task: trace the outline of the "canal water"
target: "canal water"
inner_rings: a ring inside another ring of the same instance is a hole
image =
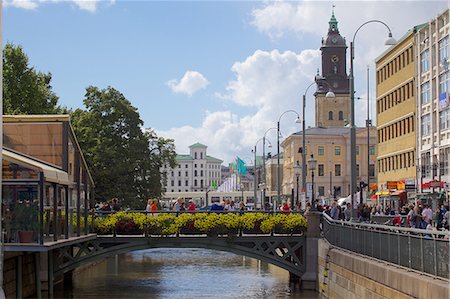
[[[150,249],[119,255],[105,260],[100,263],[77,272],[73,279],[73,285],[71,290],[56,290],[55,297],[62,298],[207,298],[319,298],[318,292],[302,291],[289,286],[289,273],[279,268],[257,260],[236,255],[231,253],[202,249]]]

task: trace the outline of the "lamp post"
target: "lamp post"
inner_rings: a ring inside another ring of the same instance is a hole
[[[295,165],[293,166],[294,170],[294,173],[296,177],[296,195],[295,206],[298,210],[299,200],[299,177],[301,170],[301,166],[299,165],[299,161],[297,160]]]
[[[349,78],[350,90],[350,128],[350,153],[351,159],[350,163],[351,171],[351,187],[350,194],[351,192],[352,212],[352,219],[357,217],[355,206],[356,178],[356,140],[355,117],[355,107],[354,72],[354,46],[355,38],[359,30],[364,26],[370,23],[379,23],[385,26],[388,30],[388,38],[385,42],[386,45],[392,45],[397,44],[395,40],[392,36],[391,30],[387,24],[379,20],[369,20],[358,27],[356,31],[353,36],[352,42],[350,44],[350,74]]]
[[[316,211],[317,207],[315,199],[315,195],[314,180],[314,171],[316,168],[317,162],[318,161],[314,159],[313,154],[311,154],[310,158],[308,161],[308,167],[311,171],[312,183],[312,188],[311,205],[311,209]]]
[[[317,80],[324,79],[320,76],[318,74],[315,78],[316,80],[309,85],[303,95],[303,99],[302,112],[303,117],[302,124],[302,179],[302,186],[303,192],[306,192],[306,175],[307,177],[306,168],[306,133],[305,122],[306,116],[305,112],[306,104],[306,96],[309,89],[309,88],[315,84],[317,84]],[[334,92],[331,89],[331,87],[327,81],[320,81],[325,84],[329,87],[329,91],[324,95],[328,98],[334,98],[335,96]]]
[[[370,171],[369,173],[370,165],[370,127],[371,123],[370,116],[369,110],[370,112],[370,99],[369,94],[370,96],[369,81],[369,66],[367,66],[367,99],[366,97],[367,103],[367,116],[366,120],[367,138],[367,186],[368,190],[367,191],[367,195],[369,195],[370,187]],[[360,97],[359,97],[356,99],[364,99]],[[360,190],[360,191],[362,195],[362,190]]]
[[[262,205],[264,206],[265,197],[265,192],[267,184],[266,179],[266,166],[265,149],[266,135],[269,131],[274,129],[274,130],[278,129],[276,127],[272,127],[268,129],[267,129],[263,136],[263,183],[264,185],[263,190]],[[271,148],[272,146],[271,142],[267,139],[267,140],[269,143],[268,147]]]
[[[264,139],[265,138],[260,138],[256,143],[253,150],[252,151],[254,154],[254,194],[255,206],[256,208],[257,200],[257,185],[256,170],[257,168],[256,163],[257,155],[256,157],[257,146],[259,142],[260,141]]]
[[[286,113],[291,112],[296,114],[297,116],[296,123],[300,123],[300,118],[298,113],[294,110],[287,110],[281,114],[277,123],[277,197],[274,203],[273,207],[274,211],[276,211],[276,207],[277,201],[279,202],[281,198],[280,192],[281,187],[281,183],[280,176],[281,176],[280,171],[280,140],[279,142],[280,134],[280,123],[281,119]]]

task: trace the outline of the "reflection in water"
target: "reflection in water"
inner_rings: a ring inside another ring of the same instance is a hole
[[[74,298],[285,298],[318,298],[318,294],[314,292],[303,292],[289,289],[289,276],[288,272],[279,268],[257,260],[236,255],[231,253],[201,249],[149,249],[116,256],[98,264],[81,271],[73,277],[73,290],[58,291],[55,297]]]

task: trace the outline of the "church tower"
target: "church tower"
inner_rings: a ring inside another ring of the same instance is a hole
[[[350,117],[350,102],[349,79],[346,72],[346,54],[347,48],[345,39],[339,33],[338,24],[333,11],[329,23],[329,29],[326,39],[322,39],[322,45],[320,49],[322,53],[322,76],[317,76],[316,82],[317,84],[317,91],[315,94],[316,127],[343,127]],[[326,98],[325,96],[330,88],[335,94],[335,98]]]

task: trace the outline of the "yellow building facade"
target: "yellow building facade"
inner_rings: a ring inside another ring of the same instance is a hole
[[[395,189],[399,190],[404,189],[405,183],[409,186],[414,185],[416,180],[416,102],[417,92],[415,78],[416,70],[414,38],[417,28],[413,28],[395,45],[382,54],[376,61],[376,87],[377,163],[378,190]]]
[[[314,193],[316,198],[326,202],[334,198],[345,197],[350,194],[350,184],[351,180],[350,167],[350,128],[346,127],[334,128],[326,128],[316,127],[305,130],[306,156],[307,161],[312,153],[317,162],[317,168],[314,172]],[[369,144],[367,144],[367,128],[356,128],[357,180],[358,182],[362,181],[367,182],[368,173],[370,176],[370,182],[375,182],[375,169],[376,153],[375,149],[376,141],[376,131],[375,127],[370,127],[370,138]],[[297,163],[302,164],[302,158],[299,150],[302,146],[302,131],[291,135],[284,140],[281,145],[284,153],[283,162],[282,194],[292,194],[292,190],[296,190],[296,176],[294,172],[294,167]],[[311,198],[312,187],[312,175],[311,170],[307,169],[306,181],[307,187],[305,191],[308,198]],[[369,163],[367,162],[368,152],[369,150]],[[298,179],[301,185],[301,174]]]

